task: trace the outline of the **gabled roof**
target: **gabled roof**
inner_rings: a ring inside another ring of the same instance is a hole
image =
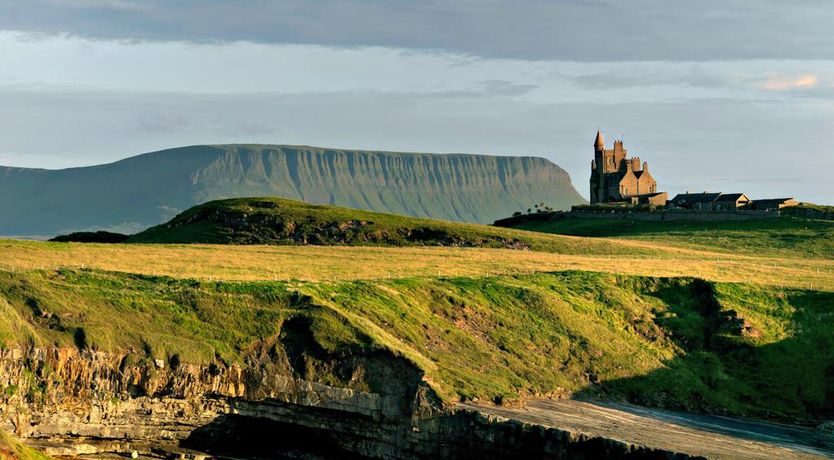
[[[714,201],[719,202],[736,202],[743,197],[749,201],[749,198],[745,194],[741,193],[731,193],[729,194],[722,194]]]
[[[794,199],[795,198],[792,197],[788,198],[780,198],[764,199],[760,199],[754,200],[754,203],[760,204],[781,203],[785,203],[783,202],[794,200]]]
[[[721,194],[720,192],[716,192],[712,193],[705,192],[703,193],[689,193],[679,194],[674,197],[671,201],[675,203],[683,202],[696,203],[706,203],[715,201]]]

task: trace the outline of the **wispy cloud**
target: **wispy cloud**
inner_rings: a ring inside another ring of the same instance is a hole
[[[801,89],[812,89],[817,87],[820,81],[820,77],[815,74],[809,73],[793,77],[775,77],[764,80],[760,85],[761,88],[770,91],[783,91]]]
[[[43,0],[53,7],[75,9],[86,9],[119,10],[126,11],[141,12],[150,10],[150,6],[139,1],[131,0]]]

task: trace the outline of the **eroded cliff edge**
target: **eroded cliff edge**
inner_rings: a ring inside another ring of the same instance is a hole
[[[245,366],[199,365],[144,361],[133,363],[131,356],[66,348],[7,350],[0,353],[0,383],[8,389],[3,396],[2,427],[52,456],[102,458],[132,455],[155,458],[191,458],[206,454],[239,458],[580,458],[690,458],[681,454],[637,446],[623,442],[517,422],[472,411],[445,408],[416,368],[403,359],[385,354],[370,354],[338,362],[284,341],[264,342],[252,350]],[[315,380],[301,378],[317,368]]]
[[[808,354],[806,350],[828,347],[830,293],[710,283],[695,279],[636,277],[570,272],[472,278],[418,278],[341,282],[214,282],[88,270],[0,272],[0,426],[31,443],[58,454],[84,454],[99,459],[108,452],[166,456],[190,449],[240,458],[310,457],[437,458],[532,458],[667,457],[677,448],[655,451],[611,439],[516,422],[449,406],[460,400],[512,404],[517,397],[596,396],[634,401],[649,406],[736,415],[774,413],[785,419],[817,420],[830,414],[829,353]],[[800,371],[790,364],[793,356],[811,356]],[[777,380],[759,378],[782,373],[802,377]],[[801,396],[778,399],[773,394]]]

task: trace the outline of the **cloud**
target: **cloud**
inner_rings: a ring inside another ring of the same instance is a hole
[[[817,87],[820,79],[818,75],[814,74],[804,74],[796,77],[776,77],[765,80],[760,84],[761,88],[770,91],[782,91],[800,89],[811,89]]]
[[[148,11],[148,6],[138,1],[124,0],[42,0],[52,7],[73,9],[92,9],[113,10],[136,11],[134,12]]]
[[[0,66],[0,163],[45,167],[65,167],[106,162],[138,153],[183,145],[207,143],[281,143],[392,150],[481,153],[546,156],[569,170],[580,192],[585,192],[591,135],[598,124],[613,134],[625,132],[629,150],[649,161],[663,187],[671,192],[701,189],[730,190],[735,182],[752,196],[795,195],[806,200],[829,201],[834,189],[825,172],[834,169],[834,159],[819,140],[819,133],[834,131],[834,89],[827,84],[834,79],[834,60],[618,61],[593,62],[475,57],[459,52],[406,48],[324,46],[245,41],[213,42],[95,39],[78,36],[0,32],[0,55],[14,66]],[[756,181],[777,170],[783,182]],[[785,80],[782,90],[763,87],[770,81]],[[478,3],[488,12],[491,2]]]
[[[479,56],[519,59],[566,60],[587,62],[648,60],[691,61],[749,59],[834,59],[834,28],[834,10],[826,0],[757,0],[753,6],[748,0],[702,0],[696,3],[660,2],[653,0],[629,0],[558,1],[544,0],[315,0],[145,0],[141,2],[126,0],[1,0],[0,29],[75,34],[103,39],[180,40],[199,42],[244,41],[348,47],[378,46],[420,50],[432,49]]]
[[[487,80],[482,82],[483,90],[485,95],[510,96],[519,96],[530,92],[540,87],[539,85],[531,84],[522,84],[504,80]]]

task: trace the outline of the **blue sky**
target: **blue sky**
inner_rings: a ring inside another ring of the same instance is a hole
[[[544,156],[567,168],[581,193],[586,194],[594,131],[601,126],[609,143],[623,135],[627,149],[648,161],[661,187],[674,193],[689,190],[743,191],[754,197],[788,196],[834,204],[834,182],[827,178],[834,165],[827,136],[834,132],[834,27],[834,6],[824,1],[514,1],[262,1],[0,0],[0,165],[58,168],[102,163],[153,150],[189,144],[243,142],[303,144],[351,148]]]

